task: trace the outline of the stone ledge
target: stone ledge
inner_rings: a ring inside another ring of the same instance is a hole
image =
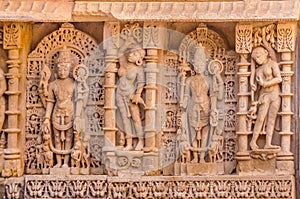
[[[0,21],[31,21],[35,22],[62,21],[96,21],[119,20],[134,20],[145,21],[149,20],[166,21],[195,21],[199,22],[204,21],[260,21],[283,20],[287,21],[298,20],[300,10],[299,1],[290,0],[280,1],[262,1],[258,0],[252,1],[225,1],[219,2],[215,1],[207,2],[193,2],[177,1],[173,2],[169,1],[165,2],[120,2],[106,1],[108,2],[94,1],[72,1],[64,0],[60,1],[30,0],[27,1],[23,0],[14,1],[6,0],[0,0]]]
[[[210,2],[112,2],[82,1],[76,1],[74,7],[73,14],[73,18],[79,20],[84,18],[87,19],[95,20],[95,16],[105,19],[126,20],[138,20],[140,21],[145,20],[172,21],[262,21],[279,20],[299,20],[299,5],[298,1],[288,0],[286,1],[254,1]]]
[[[191,177],[183,176],[174,177],[168,176],[150,176],[125,178],[94,175],[86,176],[75,175],[65,176],[36,175],[34,176],[25,176],[25,198],[37,197],[58,198],[148,198],[235,198],[295,198],[295,184],[293,176],[240,176],[236,175],[212,176],[195,176]]]

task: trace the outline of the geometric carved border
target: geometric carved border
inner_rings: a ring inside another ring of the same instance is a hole
[[[98,175],[82,176],[70,175],[72,176],[54,176],[36,175],[34,176],[25,176],[25,198],[37,197],[56,198],[146,198],[295,198],[295,184],[293,176],[229,176],[207,177],[196,176],[192,177],[186,177],[146,176],[138,178],[134,177],[125,177],[127,178],[102,176]]]

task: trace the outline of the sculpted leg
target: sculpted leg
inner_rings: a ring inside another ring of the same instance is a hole
[[[124,132],[126,136],[126,148],[125,146],[124,150],[129,151],[133,149],[132,144],[132,132],[130,119],[131,115],[129,111],[129,107],[128,106],[124,101],[126,99],[118,99],[117,97],[117,104],[121,114],[123,124]],[[120,96],[119,98],[121,98]]]
[[[136,134],[136,135],[138,138],[138,143],[136,147],[135,146],[135,150],[139,151],[143,149],[144,145],[144,137],[143,128],[141,123],[140,112],[139,114],[139,109],[138,105],[134,104],[131,104],[130,106],[130,110],[132,114],[133,123],[135,128]]]
[[[208,126],[206,126],[202,128],[201,133],[202,134],[201,137],[201,147],[202,151],[200,153],[200,160],[201,164],[203,162],[205,162],[204,159],[207,145],[208,133],[209,129]]]
[[[267,102],[263,102],[259,107],[259,109],[253,132],[253,136],[251,141],[250,143],[250,147],[253,151],[254,150],[258,149],[257,142],[258,136],[259,138],[260,133],[262,130],[264,122],[266,118],[267,112],[268,114],[269,103]]]
[[[69,128],[66,132],[65,148],[63,149],[67,150],[71,149],[73,137],[73,132],[72,127],[70,130]],[[64,165],[63,163],[62,168],[68,168],[69,166],[68,167],[69,163],[70,155],[64,155]]]
[[[60,135],[60,131],[56,130],[58,129],[53,129],[54,133],[55,147],[57,149],[61,149],[61,142]],[[56,155],[57,164],[53,167],[56,168],[60,168],[62,164],[62,159],[61,155],[57,154]]]
[[[277,149],[281,147],[277,146],[271,144],[274,132],[275,123],[276,121],[277,113],[280,107],[280,97],[279,99],[271,103],[269,110],[268,118],[267,120],[266,137],[266,143],[264,147],[266,149]]]

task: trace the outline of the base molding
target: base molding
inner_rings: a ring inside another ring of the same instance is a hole
[[[41,198],[39,197],[53,198],[141,198],[229,198],[295,198],[295,181],[293,175],[281,176],[268,175],[262,176],[253,176],[249,175],[241,176],[237,175],[209,176],[177,176],[173,177],[169,176],[157,176],[125,177],[112,177],[104,175],[69,175],[65,176],[45,175],[28,175],[24,177],[25,185],[23,188],[25,198]]]

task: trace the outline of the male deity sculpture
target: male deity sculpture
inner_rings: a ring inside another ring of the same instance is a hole
[[[122,121],[119,121],[118,125],[125,134],[126,140],[126,145],[125,150],[129,151],[135,149],[137,151],[143,150],[144,144],[144,135],[143,128],[141,120],[139,103],[140,104],[145,106],[144,100],[141,97],[142,92],[145,84],[145,76],[142,64],[143,64],[143,59],[145,56],[145,50],[138,48],[133,48],[126,51],[125,55],[121,55],[119,59],[120,67],[118,71],[119,81],[117,86],[116,95],[116,103],[120,113]],[[132,137],[138,137],[138,142],[134,149]]]
[[[222,100],[224,90],[223,81],[220,74],[223,69],[218,66],[220,66],[213,61],[208,64],[208,56],[203,46],[197,46],[194,57],[194,70],[195,74],[187,78],[184,89],[184,95],[182,99],[183,116],[187,118],[183,120],[183,127],[188,130],[189,139],[193,156],[191,163],[205,162],[204,158],[210,146],[209,142],[209,138],[216,134],[221,133],[216,129],[219,121],[219,114],[217,107],[218,100]],[[209,74],[203,74],[206,69],[208,70]]]
[[[52,132],[54,136],[49,136],[54,138],[54,147],[52,141],[48,142],[52,151],[56,154],[56,162],[55,168],[65,168],[69,167],[70,155],[73,142],[74,133],[83,133],[83,128],[82,115],[84,104],[88,89],[85,83],[82,82],[88,78],[83,75],[84,71],[78,69],[73,73],[76,83],[70,76],[70,72],[72,65],[71,51],[65,45],[59,52],[57,60],[57,79],[51,82],[47,88],[46,96],[46,111],[43,126],[44,137]],[[47,79],[42,77],[41,80],[49,81]],[[40,85],[47,85],[46,81]],[[45,74],[50,77],[46,72]]]

